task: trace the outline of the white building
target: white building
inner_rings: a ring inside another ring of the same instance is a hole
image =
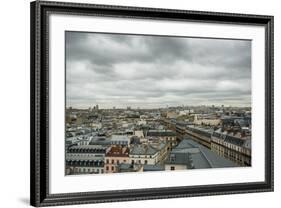
[[[112,145],[118,145],[129,146],[130,144],[130,138],[126,135],[112,135],[111,137],[111,141],[110,141]]]
[[[155,145],[147,144],[135,145],[130,148],[130,152],[129,157],[131,165],[132,164],[154,165],[160,162],[166,157],[167,153],[168,145],[165,143],[161,143],[157,144],[153,144]]]
[[[66,174],[95,174],[104,173],[104,161],[106,149],[107,147],[100,145],[82,145],[80,146],[75,146],[68,148],[68,149],[65,156],[66,164]]]

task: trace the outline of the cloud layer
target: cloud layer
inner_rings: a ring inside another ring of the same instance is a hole
[[[130,35],[66,32],[66,106],[85,108],[98,104],[102,108],[123,107],[127,106],[145,108],[153,108],[184,105],[203,105],[250,106],[251,102],[251,42],[246,40],[234,40],[169,37]]]

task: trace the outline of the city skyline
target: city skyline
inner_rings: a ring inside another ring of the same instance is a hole
[[[167,106],[151,108],[143,108],[136,106],[138,107],[126,106],[123,107],[113,106],[109,108],[104,108],[98,104],[98,109],[104,110],[102,109],[111,110],[118,109],[125,110],[123,109],[141,110],[155,110],[160,109],[177,108],[191,108],[206,107],[210,107],[214,106],[216,108],[221,108],[222,106],[225,108],[251,108],[251,106],[240,106],[222,105],[187,105],[171,106]],[[77,109],[86,110],[90,108],[92,109],[93,108],[97,106],[97,105],[90,105],[92,106],[87,106],[82,108],[80,107],[67,106],[66,108],[68,109],[70,108]]]
[[[193,105],[197,106],[204,105],[251,107],[251,40],[233,40],[198,38],[187,38],[156,36],[129,35],[73,32],[66,32],[66,107],[85,108],[98,104],[102,109],[123,108],[127,107],[144,109],[163,108],[171,106]]]

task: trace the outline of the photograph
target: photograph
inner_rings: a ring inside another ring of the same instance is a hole
[[[194,10],[190,7],[180,7],[174,9],[161,5],[153,7],[96,4],[77,2],[55,2],[38,0],[30,2],[30,204],[35,207],[44,206],[74,205],[128,201],[149,200],[235,194],[250,193],[274,191],[274,51],[274,15],[270,12],[264,14],[238,11],[234,8],[232,12],[222,10],[218,11]]]
[[[252,67],[251,61],[252,55],[252,41],[248,39],[237,39],[198,37],[111,33],[76,31],[65,31],[65,151],[65,175],[102,174],[159,171],[192,171],[196,169],[225,168],[244,168],[251,167],[251,134]]]

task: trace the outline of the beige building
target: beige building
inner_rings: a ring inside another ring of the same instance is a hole
[[[166,115],[167,118],[173,118],[173,119],[178,117],[178,113],[174,111],[168,111]]]
[[[110,146],[105,155],[105,173],[111,173],[118,172],[118,165],[123,164],[121,163],[128,164],[129,162],[129,149],[128,147],[116,146]]]
[[[201,124],[205,125],[216,126],[220,124],[221,123],[221,119],[219,118],[213,117],[209,117],[197,115],[194,115],[194,119],[193,124],[198,125],[203,125]]]
[[[223,132],[219,129],[213,133],[211,141],[211,150],[219,155],[232,161],[241,166],[251,166],[251,136],[244,136],[238,133],[239,134],[230,134],[225,131]]]
[[[153,165],[163,162],[163,161],[166,157],[168,152],[168,144],[163,142],[161,142],[157,144],[145,144],[135,145],[131,146],[130,151],[129,157],[130,159],[130,163],[133,164]]]
[[[177,144],[177,135],[175,131],[169,130],[149,130],[146,135],[146,136],[151,138],[156,137],[154,138],[159,138],[165,142],[168,143],[169,147],[169,149],[170,149],[176,146]]]

